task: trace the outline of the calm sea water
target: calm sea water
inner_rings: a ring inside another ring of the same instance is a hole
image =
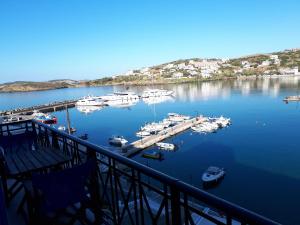
[[[299,78],[285,78],[283,79],[269,79],[245,81],[225,81],[172,85],[164,85],[159,87],[173,90],[176,96],[161,103],[151,104],[141,101],[131,107],[121,108],[108,107],[89,113],[84,113],[75,108],[70,110],[72,126],[78,129],[77,135],[88,133],[90,141],[99,145],[108,146],[107,139],[112,135],[118,134],[124,136],[130,141],[136,140],[135,133],[146,122],[162,120],[170,111],[194,116],[200,114],[207,116],[218,116],[223,115],[232,119],[233,125],[216,133],[204,135],[187,131],[168,140],[178,145],[179,149],[175,152],[164,152],[165,159],[161,161],[147,160],[138,155],[134,159],[160,171],[181,179],[202,189],[201,176],[206,167],[213,165],[226,168],[227,174],[224,180],[215,188],[207,191],[285,224],[300,224],[299,206],[300,198],[300,135],[299,131],[300,123],[300,103],[293,103],[285,104],[282,100],[285,96],[298,94],[300,83]],[[123,86],[116,87],[105,87],[66,89],[38,92],[0,94],[0,110],[81,97],[89,94],[101,95],[118,90],[125,90]],[[66,125],[66,112],[56,112],[60,124]],[[146,87],[131,87],[130,90],[141,93]]]

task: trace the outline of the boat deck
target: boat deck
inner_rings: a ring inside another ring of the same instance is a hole
[[[201,117],[197,117],[188,120],[184,120],[184,121],[172,127],[167,128],[155,135],[148,136],[134,142],[133,142],[124,148],[126,152],[122,154],[127,157],[129,157],[134,154],[157,143],[162,141],[168,138],[184,131],[191,128],[191,127],[199,124],[204,122],[205,118]]]

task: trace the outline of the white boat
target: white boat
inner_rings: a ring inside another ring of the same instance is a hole
[[[103,100],[106,101],[117,101],[132,100],[139,99],[139,96],[133,92],[131,91],[128,91],[124,92],[115,92],[112,94],[110,94],[98,97],[98,98]]]
[[[151,135],[151,133],[150,132],[141,130],[142,131],[137,132],[136,135],[138,137],[146,137]]]
[[[196,132],[206,133],[210,133],[215,132],[219,129],[219,127],[216,123],[208,122],[204,122],[196,126],[191,127],[192,130]]]
[[[121,136],[111,136],[113,137],[109,138],[109,144],[119,146],[123,146],[129,142],[123,137]]]
[[[190,116],[181,115],[176,113],[168,113],[168,120],[172,121],[173,122],[184,122],[182,121],[186,120],[190,119]]]
[[[62,131],[66,131],[66,127],[62,125],[61,124],[58,128],[58,130]]]
[[[219,126],[223,128],[229,126],[231,123],[231,119],[230,118],[226,118],[222,116],[218,118],[217,118],[216,122],[217,122]]]
[[[214,123],[215,123],[221,128],[223,128],[228,126],[232,123],[231,122],[230,118],[226,118],[222,116],[221,117],[211,118],[208,119],[213,122]]]
[[[105,101],[95,97],[90,96],[86,96],[88,97],[85,97],[76,102],[76,106],[103,106],[105,105]]]
[[[168,150],[174,150],[175,149],[175,145],[170,143],[159,142],[155,144],[157,145],[155,146],[157,146],[161,149]]]
[[[225,174],[225,170],[222,168],[212,166],[210,167],[203,173],[202,177],[202,181],[205,183],[216,182],[220,180],[222,178],[223,178]]]
[[[147,124],[143,127],[141,127],[141,131],[146,131],[150,133],[150,134],[157,133],[161,131],[165,128],[165,125],[162,123],[158,123],[152,122],[154,123],[149,123]]]
[[[173,95],[174,92],[169,90],[157,89],[149,89],[144,91],[141,97],[144,98],[154,97],[169,96]]]

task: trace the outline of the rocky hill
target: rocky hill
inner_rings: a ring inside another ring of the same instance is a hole
[[[70,87],[74,87],[78,85],[78,81],[68,80],[54,80],[56,81],[38,82],[18,81],[9,83],[1,84],[0,85],[0,92],[21,92],[38,91],[56,89],[66,88]]]
[[[32,91],[84,86],[115,85],[123,84],[128,85],[144,85],[156,83],[179,83],[206,80],[227,79],[236,78],[240,76],[248,76],[283,75],[300,75],[299,71],[300,65],[300,49],[291,49],[279,52],[275,52],[267,54],[259,54],[230,59],[219,59],[215,58],[207,59],[196,58],[179,60],[149,67],[139,69],[131,70],[125,73],[110,77],[106,77],[99,79],[87,81],[76,81],[68,79],[54,80],[46,82],[26,82],[22,81],[4,84],[0,85],[0,92]]]

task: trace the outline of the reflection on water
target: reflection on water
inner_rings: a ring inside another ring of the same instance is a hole
[[[153,88],[160,88],[172,90],[174,91],[176,100],[193,102],[200,100],[207,100],[221,98],[227,99],[234,93],[240,93],[247,96],[252,92],[258,92],[275,97],[279,95],[280,91],[287,90],[295,90],[295,93],[300,85],[300,76],[293,76],[295,77],[275,78],[253,79],[244,80],[242,79],[237,80],[219,81],[179,84],[175,85],[171,84],[161,85],[157,85]],[[109,87],[97,87],[75,88],[63,89],[37,92],[15,93],[0,93],[0,110],[10,109],[47,103],[50,102],[79,98],[89,95],[99,96],[118,91],[123,91],[129,89],[140,95],[148,87],[144,86],[123,87],[125,86],[113,86]],[[129,102],[131,103],[117,104],[115,106],[122,105],[126,108],[133,106],[138,102]],[[151,104],[151,100],[155,103],[157,99],[150,99],[147,104]]]
[[[123,99],[121,100],[107,101],[106,104],[111,107],[118,108],[128,108],[128,109],[133,106],[136,105],[139,101],[139,99]]]
[[[165,102],[173,102],[175,101],[173,97],[171,96],[161,96],[159,97],[155,97],[143,98],[143,101],[148,105],[159,104]]]
[[[261,92],[266,95],[277,97],[280,91],[287,88],[292,89],[297,89],[300,84],[300,76],[295,76],[297,77],[278,78],[250,79],[246,80],[216,81],[210,82],[195,83],[178,85],[173,87],[174,91],[180,100],[185,101],[190,101],[207,100],[215,98],[228,98],[234,91],[239,92],[243,95],[248,95],[252,92]]]
[[[85,114],[89,114],[92,113],[96,111],[98,111],[104,108],[103,106],[76,106],[77,110]]]

